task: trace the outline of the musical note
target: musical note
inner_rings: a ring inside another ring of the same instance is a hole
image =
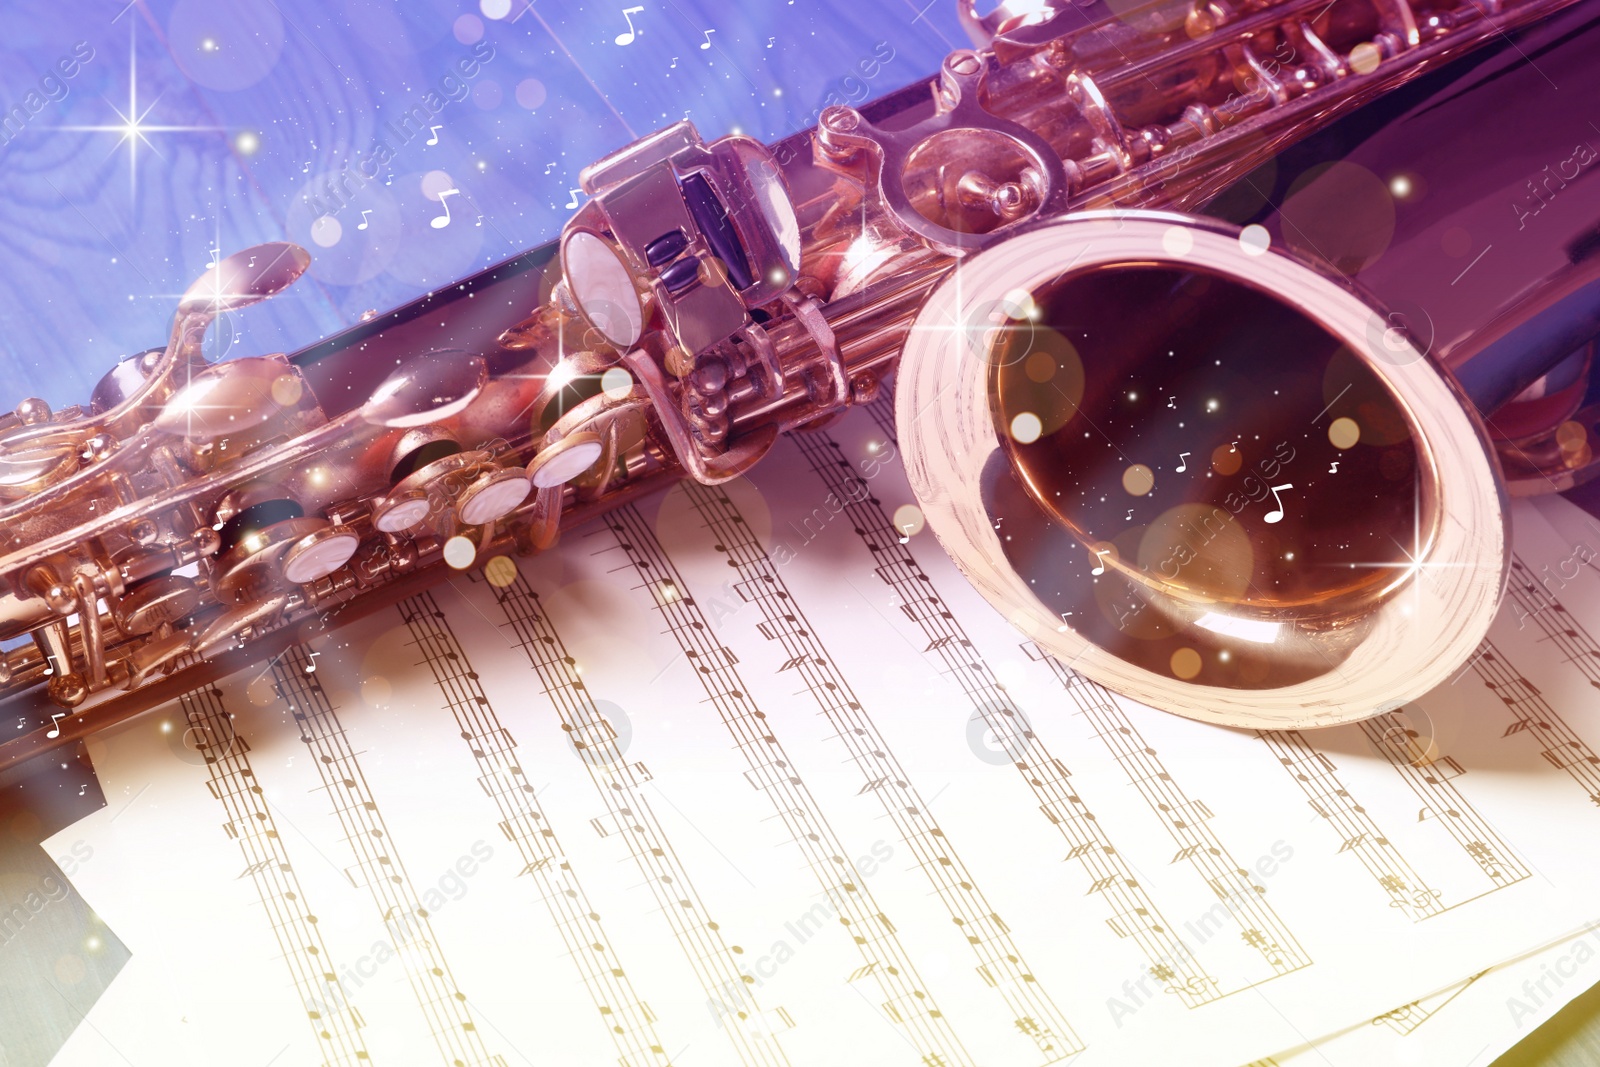
[[[78,795],[79,797],[83,797],[86,794],[87,784],[85,784],[80,786],[80,791]]]
[[[564,206],[569,209],[574,209],[578,206],[577,201],[577,195],[580,189],[572,188],[568,190],[571,195],[571,201]]]
[[[630,7],[622,11],[628,26],[628,30],[616,36],[613,42],[619,46],[626,46],[633,42],[638,34],[631,21],[631,14],[636,13],[641,13],[645,10],[642,6]]]
[[[431,126],[430,131],[433,135],[425,144],[429,146],[437,145],[439,141],[437,130],[442,129],[442,124],[438,126]]]
[[[357,227],[358,230],[364,230],[368,228],[369,222],[367,218],[371,213],[371,209],[361,211],[362,220]]]
[[[321,653],[313,651],[309,654],[311,661],[304,669],[304,673],[309,674],[315,673],[316,667],[314,660]]]
[[[1132,513],[1134,509],[1130,508],[1125,518],[1125,521],[1131,521]]]
[[[207,269],[211,269],[217,267],[220,261],[220,248],[213,248],[210,250],[211,260]]]
[[[1104,550],[1099,550],[1095,552],[1096,560],[1095,559],[1096,566],[1090,571],[1091,575],[1096,576],[1103,574],[1105,570],[1103,561],[1103,557],[1111,553],[1109,548]]]
[[[19,716],[19,724],[17,728],[19,730],[25,729],[27,724],[27,720],[25,716]]]
[[[1169,397],[1169,402],[1167,406],[1170,409],[1175,409],[1175,397]]]
[[[432,228],[439,229],[448,226],[451,220],[447,199],[449,195],[459,194],[459,189],[451,188],[440,193],[439,198],[441,204],[444,209],[444,215],[432,219],[430,223]]]
[[[675,69],[678,61],[678,57],[672,57],[672,61],[669,69]]]
[[[1275,502],[1278,506],[1264,516],[1264,521],[1270,524],[1274,524],[1282,520],[1284,516],[1281,500],[1278,496],[1279,490],[1289,490],[1294,488],[1292,484],[1286,483],[1282,485],[1271,487]]]
[[[55,659],[53,654],[47,654],[47,665],[43,672],[44,675],[49,676],[56,674],[56,668]]]
[[[47,733],[47,737],[52,739],[60,737],[59,720],[66,717],[67,713],[63,712],[61,713],[51,713],[52,721],[52,727]]]
[[[704,35],[707,40],[699,46],[701,50],[710,50],[711,44],[709,39],[711,34],[715,32],[715,29],[704,31]]]
[[[556,166],[556,162],[552,162],[547,165],[545,173],[546,176],[551,173]]]
[[[480,212],[477,217],[475,224],[475,226],[481,228],[483,223],[483,216]]]
[[[769,41],[766,47],[769,49],[773,47],[773,43],[776,39],[772,37],[769,37]]]
[[[1060,615],[1064,623],[1058,628],[1058,632],[1065,632],[1070,628],[1066,621],[1067,617],[1073,614],[1073,613],[1069,611],[1067,612],[1061,612]]]
[[[1186,457],[1192,453],[1182,452],[1180,455],[1180,464],[1175,469],[1176,472],[1181,473],[1186,471]]]
[[[1337,473],[1339,461],[1333,461],[1330,469],[1329,473]]]

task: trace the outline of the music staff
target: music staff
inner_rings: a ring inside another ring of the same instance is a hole
[[[1537,688],[1521,674],[1492,641],[1486,640],[1471,665],[1483,684],[1497,696],[1513,714],[1513,722],[1504,730],[1503,737],[1525,736],[1540,746],[1540,756],[1552,766],[1563,771],[1578,784],[1595,804],[1600,805],[1600,759],[1552,707]]]
[[[1506,735],[1524,732],[1539,742],[1544,759],[1573,778],[1596,805],[1600,805],[1600,758],[1527,680],[1514,669],[1491,641],[1486,639],[1471,664],[1484,684],[1495,692],[1517,718]],[[1544,637],[1591,686],[1600,689],[1600,643],[1573,617],[1546,584],[1539,581],[1521,558],[1514,554],[1507,595],[1523,626],[1531,619]]]
[[[1107,690],[1077,675],[1027,641],[1022,647],[1031,659],[1044,661],[1072,697],[1082,713],[1095,723],[1095,731],[1179,846],[1177,857],[1188,861],[1213,892],[1241,903],[1228,909],[1241,926],[1241,938],[1261,955],[1275,973],[1268,978],[1298,970],[1312,962],[1274,910],[1254,892],[1239,893],[1249,874],[1234,861],[1207,825],[1211,813],[1198,801],[1190,802],[1149,747],[1140,739]],[[892,441],[897,441],[891,396],[886,393],[866,406],[876,425]],[[831,473],[814,461],[811,466],[825,479],[838,477],[838,467]],[[876,501],[869,501],[873,506],[862,511],[876,512],[880,522],[887,521]],[[899,549],[909,558],[910,550]]]
[[[1198,801],[1189,800],[1104,688],[1077,675],[1027,641],[1022,647],[1031,659],[1045,662],[1103,741],[1177,845],[1176,858],[1188,862],[1213,893],[1231,904],[1227,909],[1239,925],[1242,941],[1256,950],[1274,972],[1263,980],[1296,971],[1312,962],[1286,925],[1249,882],[1248,872],[1237,864],[1207,824],[1211,813]],[[908,548],[897,545],[880,546],[875,536],[867,544],[878,556],[903,554],[917,573],[923,590],[897,589],[905,603],[915,596],[941,608],[939,613],[924,611],[911,616],[925,628],[945,621],[958,632],[961,644],[970,645],[963,631],[935,601]],[[885,394],[866,406],[877,427],[892,441],[897,440],[891,399]],[[827,465],[805,437],[796,440],[812,461],[812,468],[826,481],[839,481],[848,468]],[[858,504],[857,529],[880,528],[889,521],[874,500]],[[1225,994],[1212,978],[1211,999]],[[824,434],[813,435],[825,439],[836,453],[840,447]]]
[[[1488,968],[1471,976],[1445,993],[1441,999],[1439,994],[1408,1003],[1377,1016],[1370,1021],[1372,1025],[1385,1025],[1403,1037],[1408,1036],[1440,1011],[1474,983],[1488,973]]]
[[[862,496],[853,468],[845,462],[839,445],[825,431],[795,436],[793,442],[825,485],[844,505],[844,513],[878,563],[874,572],[895,592],[903,614],[923,631],[926,654],[936,654],[944,675],[958,682],[980,720],[999,740],[1024,784],[1030,789],[1041,813],[1069,844],[1067,856],[1082,865],[1091,893],[1101,896],[1110,912],[1106,924],[1118,938],[1131,938],[1148,963],[1148,970],[1186,1007],[1195,1008],[1222,996],[1218,983],[1169,923],[1074,785],[1066,768],[1024,722],[1020,711],[995,678],[906,545],[901,543],[890,518],[874,497]]]
[[[720,924],[712,918],[641,787],[649,778],[637,764],[629,764],[612,745],[616,736],[580,675],[552,619],[523,575],[517,571],[510,582],[493,590],[496,601],[560,720],[560,726],[580,754],[607,814],[591,821],[598,834],[624,843],[710,1003],[736,1005],[717,1018],[745,1067],[786,1067],[788,1059],[773,1034],[793,1025],[780,1007],[764,1013],[740,971],[735,946],[726,941]]]
[[[1397,711],[1359,722],[1359,726],[1375,749],[1384,755],[1422,804],[1426,814],[1431,812],[1449,835],[1491,881],[1490,892],[1529,877],[1529,871],[1456,787],[1453,780],[1466,772],[1456,761],[1437,752],[1430,742],[1423,742],[1418,731],[1408,725],[1409,718]]]
[[[181,695],[179,701],[189,733],[207,768],[209,790],[228,814],[222,830],[238,843],[247,867],[239,877],[250,876],[275,937],[326,1067],[357,1067],[370,1061],[361,1031],[366,1024],[355,1007],[348,1002],[306,896],[291,863],[254,768],[248,758],[249,746],[237,733],[218,689],[207,686]]]
[[[623,1063],[636,1067],[652,1063],[667,1067],[670,1061],[654,1029],[655,1016],[635,991],[602,928],[598,911],[590,902],[524,770],[515,741],[501,723],[446,616],[430,593],[424,592],[396,606],[419,652],[480,771],[479,784],[501,813],[500,831],[517,849],[524,865],[521,873],[533,876],[570,957],[578,967],[584,987],[596,996],[597,1015],[614,1042]]]
[[[1221,900],[1230,902],[1228,910],[1241,929],[1242,940],[1257,951],[1273,970],[1272,978],[1310,965],[1312,961],[1271,906],[1264,900],[1265,888],[1251,881],[1248,871],[1238,864],[1210,827],[1211,812],[1199,801],[1191,801],[1107,690],[1033,648],[1029,656],[1046,664],[1068,694],[1178,847],[1174,861],[1184,860]]]
[[[1336,767],[1326,755],[1314,748],[1302,732],[1291,730],[1256,732],[1302,791],[1312,809],[1333,830],[1339,842],[1338,852],[1353,855],[1389,898],[1389,904],[1416,922],[1447,911],[1439,891],[1431,888],[1379,826],[1367,808],[1356,801],[1338,775]]]
[[[345,872],[353,883],[368,890],[404,964],[415,997],[446,1067],[500,1064],[503,1060],[488,1053],[465,997],[460,992],[432,932],[431,925],[343,727],[316,674],[305,669],[312,664],[304,644],[289,647],[271,666],[277,695],[290,712],[312,757],[356,864]]]
[[[778,673],[795,674],[866,781],[861,792],[871,792],[916,857],[918,866],[979,959],[978,972],[986,986],[997,989],[1012,1013],[1013,1030],[1030,1039],[1049,1064],[1082,1050],[1083,1045],[1028,966],[1005,925],[994,912],[907,773],[798,604],[778,568],[750,530],[738,508],[724,490],[691,483],[685,489],[687,497],[740,579],[735,588],[742,600],[759,608],[758,634],[781,645],[785,660]]]
[[[819,883],[847,923],[864,963],[872,966],[867,974],[881,989],[883,1011],[902,1026],[922,1057],[936,1056],[951,1067],[973,1062],[909,958],[892,923],[875,902],[869,888],[855,878],[841,857],[848,855],[782,746],[772,719],[757,707],[736,669],[737,657],[718,643],[684,581],[636,508],[629,504],[608,516],[606,522],[682,651],[696,667],[695,676],[748,765],[747,779],[766,796]]]

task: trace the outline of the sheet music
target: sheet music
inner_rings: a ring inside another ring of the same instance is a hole
[[[1487,1064],[1504,1053],[1600,979],[1600,916],[1539,949],[1527,952],[1316,1041],[1314,1046],[1286,1050],[1258,1062],[1263,1067],[1421,1062]],[[1600,529],[1594,518],[1562,498],[1548,496],[1517,512],[1518,551],[1508,592],[1518,631],[1534,627],[1535,641],[1558,654],[1560,664],[1545,664],[1545,671],[1576,671],[1593,685],[1600,680],[1600,651],[1592,637],[1600,625],[1600,573],[1595,567]],[[1532,718],[1517,712],[1504,737],[1550,734],[1571,736],[1565,721],[1542,714],[1529,726],[1515,726]],[[1541,695],[1528,692],[1519,680],[1501,690],[1512,698],[1508,710],[1525,701],[1541,708]],[[1577,785],[1588,780],[1591,762],[1563,760]],[[1504,678],[1504,671],[1486,667],[1487,678]]]
[[[1049,1064],[1086,1049],[1110,1062],[1237,1066],[1374,1019],[1589,922],[1600,859],[1572,845],[1597,818],[1599,716],[1582,653],[1600,621],[1560,644],[1536,624],[1578,604],[1551,584],[1510,596],[1489,643],[1449,686],[1379,720],[1317,733],[1225,731],[1120,700],[1023,641],[963,580],[927,532],[904,536],[892,517],[911,501],[883,405],[780,444],[750,482],[678,488],[566,533],[555,551],[477,570],[90,742],[109,806],[48,843],[93,846],[73,882],[134,953],[133,960],[56,1062],[102,1064],[108,1047],[163,1063],[304,1063]],[[1570,552],[1534,511],[1518,507],[1517,557],[1534,577]]]
[[[1492,1062],[1558,1013],[1600,977],[1600,922],[1599,918],[1585,928],[1574,930],[1545,948],[1529,952],[1410,1001],[1309,1044],[1257,1059],[1244,1067],[1364,1067],[1369,1064],[1431,1063],[1481,1067]]]

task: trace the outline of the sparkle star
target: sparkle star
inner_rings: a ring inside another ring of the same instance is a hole
[[[1420,489],[1413,497],[1413,520],[1410,547],[1391,537],[1399,552],[1400,559],[1391,561],[1351,562],[1350,569],[1386,569],[1398,572],[1379,594],[1382,598],[1409,586],[1412,601],[1409,611],[1418,612],[1423,606],[1421,599],[1423,582],[1436,596],[1442,592],[1435,584],[1439,571],[1464,569],[1482,570],[1492,566],[1479,560],[1456,561],[1437,559],[1434,552],[1436,536],[1433,519],[1422,515]]]
[[[160,153],[147,135],[154,133],[172,133],[217,130],[219,127],[175,126],[147,124],[146,120],[159,100],[159,96],[141,110],[137,95],[137,56],[135,43],[134,24],[130,22],[130,63],[128,85],[128,103],[126,112],[108,100],[108,104],[119,121],[115,124],[60,127],[64,129],[92,132],[106,132],[120,135],[113,151],[126,144],[128,148],[130,183],[130,196],[136,195],[137,149],[141,142],[159,156]]]

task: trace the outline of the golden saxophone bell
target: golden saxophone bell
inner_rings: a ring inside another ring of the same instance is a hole
[[[971,258],[932,293],[911,328],[899,373],[897,419],[912,485],[939,540],[986,598],[1046,651],[1107,687],[1168,711],[1233,726],[1276,728],[1330,725],[1390,710],[1446,681],[1483,637],[1495,613],[1508,566],[1507,503],[1483,424],[1455,383],[1347,286],[1225,224],[1172,213],[1082,214],[1036,226]]]

